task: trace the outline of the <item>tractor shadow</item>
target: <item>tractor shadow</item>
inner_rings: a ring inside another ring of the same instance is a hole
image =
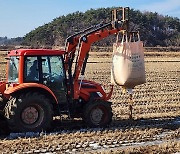
[[[160,128],[164,129],[175,130],[179,128],[180,126],[180,116],[176,117],[170,118],[152,118],[142,119],[144,118],[135,120],[128,119],[126,120],[114,120],[112,123],[113,126],[114,124],[114,127],[120,128],[124,129],[123,128],[127,129],[134,128],[143,128],[141,129],[148,128]]]
[[[72,120],[68,119],[59,120],[59,119],[53,121],[53,126],[51,130],[47,132],[40,132],[34,133],[36,132],[18,133],[10,133],[5,121],[0,123],[0,139],[5,139],[10,140],[20,138],[18,137],[25,138],[30,137],[30,138],[42,136],[44,134],[48,135],[49,134],[59,134],[66,133],[85,132],[90,132],[94,131],[94,132],[98,131],[111,130],[115,130],[119,129],[123,131],[124,130],[134,128],[144,129],[148,128],[160,128],[168,130],[175,130],[179,128],[180,128],[180,116],[176,117],[170,118],[155,118],[143,119],[131,120],[127,119],[123,120],[119,119],[113,119],[111,125],[105,128],[90,128],[86,126],[84,122],[80,119],[76,119]]]
[[[65,130],[72,131],[70,130],[76,131],[80,131],[86,129],[91,131],[104,130],[124,129],[139,128],[143,128],[141,129],[148,128],[160,128],[164,129],[175,130],[179,128],[180,126],[180,116],[176,117],[170,118],[158,118],[140,119],[135,120],[131,119],[132,120],[128,119],[123,120],[119,119],[113,119],[111,125],[105,128],[88,128],[82,120],[70,120],[54,121],[54,127],[53,131],[58,131]]]

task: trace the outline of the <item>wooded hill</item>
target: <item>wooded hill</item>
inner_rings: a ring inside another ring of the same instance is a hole
[[[64,46],[65,39],[69,36],[90,26],[101,23],[106,23],[111,21],[111,12],[113,8],[101,8],[96,10],[92,9],[85,12],[86,13],[78,12],[72,13],[65,16],[61,16],[55,19],[51,22],[37,28],[29,33],[25,35],[23,44],[30,45],[34,47],[62,46]],[[130,30],[139,30],[141,35],[141,40],[143,40],[146,46],[180,46],[180,19],[167,16],[162,16],[157,13],[147,12],[141,12],[137,10],[131,9],[130,12]],[[111,36],[95,44],[99,46],[111,46],[115,40],[115,36]]]

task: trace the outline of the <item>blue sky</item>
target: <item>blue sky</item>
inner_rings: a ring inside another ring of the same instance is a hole
[[[0,37],[5,37],[3,36],[12,37],[24,36],[25,34],[38,27],[53,20],[54,18],[71,13],[76,11],[80,11],[84,12],[92,7],[94,9],[104,7],[110,7],[114,6],[116,7],[121,6],[123,7],[128,6],[131,8],[138,9],[142,11],[150,11],[157,12],[161,14],[180,18],[180,0],[0,0]]]

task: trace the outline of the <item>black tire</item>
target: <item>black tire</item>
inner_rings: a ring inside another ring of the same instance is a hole
[[[111,103],[106,101],[100,100],[96,100],[88,102],[85,106],[83,115],[83,119],[85,122],[87,126],[92,127],[105,127],[109,125],[111,123],[112,119],[112,114],[113,116],[112,112]]]
[[[17,98],[15,97],[11,97],[9,101],[7,103],[4,110],[5,114],[5,116],[7,119],[8,125],[10,130],[14,132],[37,132],[46,130],[50,129],[53,118],[53,114],[52,105],[49,100],[43,95],[37,92],[31,93],[30,91],[29,93],[22,95],[21,96]]]
[[[5,98],[1,93],[0,96],[0,110],[3,110],[8,100],[9,99]]]
[[[4,116],[4,112],[2,111],[0,111],[0,136],[3,135],[9,135],[10,132],[9,131],[8,125],[5,117]]]

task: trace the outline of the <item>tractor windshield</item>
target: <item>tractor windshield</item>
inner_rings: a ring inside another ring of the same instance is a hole
[[[8,75],[8,82],[18,82],[18,71],[19,61],[19,57],[13,56],[9,58],[9,62]]]

